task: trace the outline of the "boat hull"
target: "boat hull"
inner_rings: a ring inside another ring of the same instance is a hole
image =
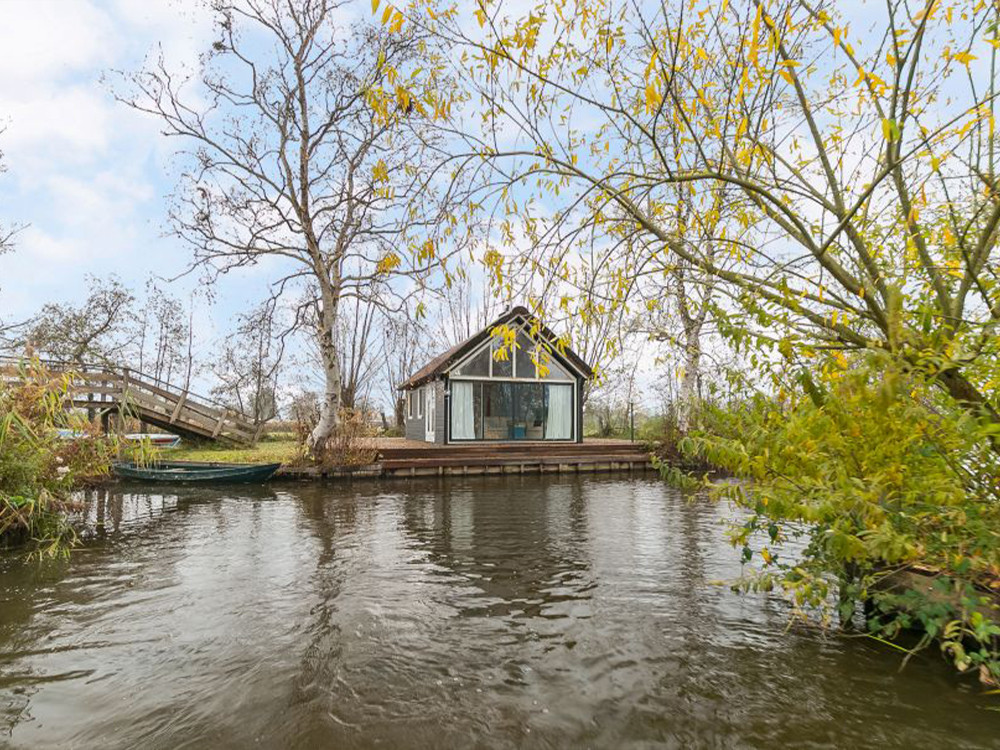
[[[243,483],[261,483],[267,481],[282,464],[238,464],[183,462],[161,462],[148,466],[141,466],[128,462],[119,462],[112,465],[113,472],[120,478],[146,482],[182,483],[213,483],[220,484]]]

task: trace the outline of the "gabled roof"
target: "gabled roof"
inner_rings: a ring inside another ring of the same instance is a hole
[[[493,330],[498,326],[505,325],[518,318],[522,318],[526,322],[533,322],[536,318],[523,306],[517,306],[502,315],[479,332],[443,353],[435,357],[403,383],[397,386],[398,390],[412,389],[448,371],[450,367],[489,339]],[[593,369],[575,353],[567,347],[561,352],[555,347],[559,337],[543,324],[539,326],[539,338],[543,339],[551,348],[551,354],[558,360],[568,365],[589,380],[593,376]]]

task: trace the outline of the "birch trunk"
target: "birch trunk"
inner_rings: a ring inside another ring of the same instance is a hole
[[[699,386],[700,376],[701,345],[700,338],[701,324],[695,319],[684,325],[685,345],[684,370],[680,385],[678,419],[678,427],[681,433],[685,434],[690,430],[700,397],[700,390]]]
[[[316,331],[324,374],[324,393],[321,402],[320,418],[310,435],[308,443],[311,450],[321,447],[334,432],[339,422],[341,403],[342,376],[339,354],[336,347],[337,305],[338,299],[331,289],[323,288],[321,308]]]
[[[685,269],[681,267],[674,270],[674,293],[684,335],[684,370],[680,385],[678,416],[678,429],[682,435],[690,431],[701,397],[700,388],[701,378],[702,336],[714,283],[709,280],[702,280],[702,298],[700,304],[689,295],[685,277]],[[708,242],[706,256],[714,260],[714,247]]]

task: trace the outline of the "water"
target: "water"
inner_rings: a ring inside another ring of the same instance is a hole
[[[89,510],[98,535],[66,563],[27,564],[10,557],[0,560],[0,747],[60,748],[677,747],[1000,748],[1000,715],[972,681],[958,679],[934,654],[916,658],[901,672],[899,654],[876,643],[787,627],[788,609],[777,596],[741,596],[711,582],[739,575],[738,557],[723,536],[727,508],[688,500],[654,479],[517,477],[383,484],[275,485],[273,489],[183,490],[181,494],[100,494]]]

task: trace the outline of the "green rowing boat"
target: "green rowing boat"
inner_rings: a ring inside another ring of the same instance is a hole
[[[173,461],[175,462],[158,462],[148,465],[139,465],[133,462],[116,462],[111,466],[114,472],[119,478],[153,482],[202,483],[260,483],[270,478],[281,465],[280,463],[270,464],[246,464]]]

